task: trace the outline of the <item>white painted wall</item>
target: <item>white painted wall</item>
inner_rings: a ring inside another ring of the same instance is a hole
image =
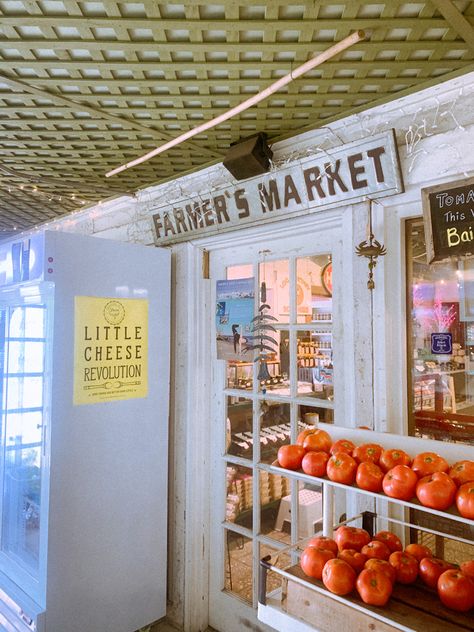
[[[405,402],[406,382],[405,335],[404,241],[400,225],[406,217],[421,215],[420,188],[474,174],[474,72],[442,85],[331,124],[328,128],[308,132],[273,146],[275,165],[283,165],[291,160],[395,127],[406,190],[404,194],[385,199],[374,207],[375,219],[374,232],[387,247],[388,255],[380,259],[375,270],[376,290],[373,295],[375,365],[374,370],[376,409],[375,425],[378,429],[401,433],[406,421]],[[208,301],[209,288],[201,277],[199,248],[188,243],[172,247],[174,267],[172,286],[174,317],[171,411],[170,423],[169,556],[168,614],[173,621],[191,632],[206,629],[208,554],[209,468],[204,452],[211,429],[205,391],[210,369],[206,342],[201,320]],[[150,211],[158,199],[171,201],[184,193],[204,193],[232,181],[231,175],[218,165],[195,174],[140,192],[134,197],[115,199],[78,212],[64,219],[49,223],[47,228],[91,234],[115,240],[153,244]],[[354,301],[357,301],[357,287],[366,283],[367,263],[346,252],[348,270],[352,270]],[[359,358],[353,357],[351,367],[354,377],[351,397],[356,397],[361,388],[366,395],[372,379],[367,369],[358,372]],[[354,232],[355,244],[365,238],[365,204],[354,206],[350,230]],[[353,327],[353,337],[368,336],[366,323],[370,321],[370,304],[357,305],[360,317]],[[240,231],[238,237],[245,240],[245,231]],[[369,410],[369,400],[360,403]]]

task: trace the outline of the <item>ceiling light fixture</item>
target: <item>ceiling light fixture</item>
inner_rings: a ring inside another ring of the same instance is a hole
[[[106,177],[110,177],[130,168],[142,163],[159,154],[205,131],[222,123],[232,117],[244,111],[263,100],[291,82],[304,74],[350,47],[365,39],[365,31],[358,30],[321,53],[317,55],[275,82],[260,92],[215,118],[200,125],[167,142],[144,155],[112,170],[106,173]]]

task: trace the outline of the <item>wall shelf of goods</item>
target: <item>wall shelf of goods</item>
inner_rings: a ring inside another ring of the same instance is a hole
[[[435,592],[423,585],[418,578],[417,583],[407,586],[396,584],[391,598],[385,608],[365,605],[355,591],[345,596],[338,596],[328,591],[322,582],[305,576],[299,565],[299,558],[310,537],[262,560],[260,569],[258,619],[280,632],[328,632],[333,629],[342,632],[364,631],[391,632],[398,630],[406,632],[446,632],[464,632],[474,629],[472,610],[467,613],[456,612],[445,607],[438,598]],[[261,471],[280,475],[299,482],[299,486],[320,484],[323,495],[323,535],[331,537],[340,523],[335,524],[335,498],[344,490],[347,498],[360,494],[373,499],[370,512],[362,512],[345,520],[344,524],[376,530],[393,530],[408,545],[410,533],[417,532],[442,544],[447,539],[456,546],[467,547],[474,545],[474,521],[460,516],[455,506],[446,511],[439,511],[425,507],[415,499],[407,502],[389,497],[382,493],[372,493],[353,486],[349,486],[279,467],[261,463],[259,467]],[[334,441],[342,438],[351,440],[355,444],[376,443],[387,449],[402,449],[412,457],[424,452],[433,452],[443,457],[451,464],[464,460],[473,460],[473,447],[467,444],[446,442],[319,424],[319,428],[326,430]],[[275,574],[281,577],[281,587],[267,592],[266,576],[270,571],[273,587]]]

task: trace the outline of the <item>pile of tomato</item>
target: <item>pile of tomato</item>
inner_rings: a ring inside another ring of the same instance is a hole
[[[342,597],[356,590],[364,603],[375,606],[385,606],[390,599],[395,583],[412,584],[420,578],[428,587],[435,590],[443,604],[450,609],[461,612],[467,612],[474,607],[474,560],[464,563],[459,567],[439,558],[434,558],[430,549],[422,544],[409,544],[404,550],[401,542],[397,535],[389,531],[381,531],[372,538],[364,529],[344,525],[338,528],[334,535],[334,539],[322,536],[315,536],[309,541],[300,558],[300,564],[303,571],[307,576],[322,581],[327,590]]]
[[[381,445],[370,443],[357,446],[349,439],[340,439],[334,442],[325,430],[314,428],[303,430],[299,435],[296,444],[281,446],[278,451],[278,464],[285,469],[300,470],[309,475],[320,477],[327,477],[332,481],[347,485],[354,485],[369,492],[382,493],[392,498],[407,501],[417,498],[422,505],[432,509],[444,511],[455,505],[459,513],[462,517],[474,520],[474,461],[463,460],[451,465],[441,456],[432,452],[420,453],[413,458],[401,449],[384,449]]]

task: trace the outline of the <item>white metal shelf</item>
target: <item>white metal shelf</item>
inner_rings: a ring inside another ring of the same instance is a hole
[[[364,490],[354,485],[345,485],[340,483],[334,482],[327,478],[322,478],[309,475],[299,471],[290,470],[276,466],[263,464],[258,464],[259,469],[275,474],[286,476],[313,485],[318,484],[327,485],[353,492],[359,493],[414,509],[420,510],[446,518],[458,521],[474,527],[474,521],[463,517],[454,509],[447,511],[440,511],[426,507],[417,501],[404,501],[390,497],[382,493],[376,493]]]

